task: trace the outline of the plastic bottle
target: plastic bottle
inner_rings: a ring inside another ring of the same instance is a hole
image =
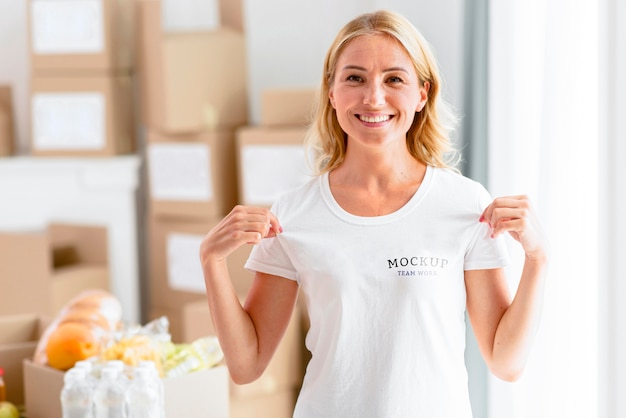
[[[130,383],[129,377],[127,373],[127,367],[125,363],[121,360],[110,360],[105,363],[105,368],[112,368],[118,371],[118,382],[126,388]]]
[[[89,384],[93,393],[98,382],[98,378],[94,375],[94,371],[93,362],[86,360],[81,360],[76,362],[73,368],[78,369],[83,369],[86,374],[86,379]]]
[[[139,367],[135,371],[133,380],[128,389],[126,400],[128,408],[128,418],[158,418],[162,416],[162,410],[161,393],[156,381],[156,376],[149,368],[143,367]]]
[[[115,368],[108,367],[104,367],[101,372],[101,377],[94,394],[94,418],[127,418],[125,399],[125,386],[121,379],[120,374]]]
[[[163,381],[160,375],[156,365],[154,361],[148,360],[144,360],[139,362],[137,368],[142,369],[148,369],[152,373],[152,377],[158,389],[159,393],[159,405],[160,415],[157,417],[165,418],[165,394]]]
[[[78,368],[72,368],[65,373],[64,378],[64,385],[60,395],[61,401],[63,418],[92,418],[92,389],[88,381],[85,370]]]

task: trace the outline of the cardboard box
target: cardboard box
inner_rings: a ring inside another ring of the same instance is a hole
[[[267,127],[302,126],[308,126],[312,120],[312,114],[317,96],[317,90],[312,88],[268,88],[261,91],[261,125]]]
[[[169,324],[169,332],[173,341],[178,341],[184,343],[188,343],[193,342],[184,334],[183,319],[183,313],[181,307],[177,308],[154,306],[150,306],[147,313],[147,318],[146,323],[163,316],[167,317]]]
[[[271,361],[262,376],[254,382],[242,385],[235,384],[231,380],[230,387],[231,398],[248,398],[271,394],[288,389],[292,389],[301,386],[304,375],[302,364],[303,353],[305,349],[300,311],[296,309],[281,341]],[[183,333],[188,340],[192,341],[203,336],[216,334],[213,325],[209,308],[206,301],[186,303],[182,309]],[[241,302],[245,301],[245,295],[240,295]]]
[[[100,75],[72,77],[74,76],[36,76],[31,79],[31,110],[30,114],[32,135],[31,144],[31,154],[39,156],[112,156],[132,153],[135,148],[133,117],[132,85],[130,76],[116,76]]]
[[[187,303],[206,299],[206,289],[199,254],[200,243],[209,230],[217,224],[217,220],[209,221],[185,221],[169,219],[158,219],[152,218],[149,225],[149,271],[150,307],[179,308]],[[243,268],[243,266],[253,246],[245,245],[235,251],[227,260],[231,280],[237,293],[247,293],[254,276],[252,272]]]
[[[218,30],[180,33],[163,33],[161,21],[161,2],[152,0],[137,0],[137,28],[138,54],[137,73],[139,81],[142,121],[145,126],[167,133],[186,133],[237,127],[247,123],[248,106],[247,99],[247,67],[244,34],[225,27]]]
[[[13,111],[11,86],[0,85],[0,157],[13,155],[15,149]]]
[[[182,376],[163,379],[165,402],[166,418],[229,418],[228,372],[225,366],[217,366],[210,369],[192,373]],[[48,367],[38,365],[27,359],[23,362],[24,373],[26,412],[29,418],[62,418],[62,411],[60,401],[60,393],[63,387],[63,380],[64,372]]]
[[[134,52],[133,30],[134,14],[133,0],[78,0],[70,2],[62,0],[28,0],[28,26],[31,68],[34,74],[49,74],[54,72],[67,73],[101,73],[132,69]]]
[[[84,290],[95,288],[109,290],[108,242],[106,227],[53,223],[44,231],[18,232],[0,232],[0,315],[7,315],[25,313],[37,313],[45,315],[54,315],[72,298]]]
[[[213,219],[218,216],[224,216],[236,205],[238,196],[237,191],[235,144],[235,131],[207,132],[196,134],[174,136],[162,134],[149,130],[147,134],[147,159],[149,192],[151,212],[158,217]]]
[[[297,389],[284,389],[269,394],[265,394],[249,397],[231,397],[230,402],[231,418],[292,418],[299,390]]]
[[[0,316],[0,366],[5,370],[4,379],[6,387],[6,399],[16,405],[23,405],[24,403],[22,363],[24,359],[28,359],[32,358],[38,341],[48,322],[38,315],[32,314]]]
[[[240,204],[268,207],[283,193],[307,182],[310,178],[303,142],[306,131],[305,127],[274,128],[260,127],[244,127],[237,130],[237,146],[239,190],[239,200]]]
[[[199,30],[213,30],[218,29],[221,25],[220,19],[219,0],[203,0],[201,3],[194,0],[179,0],[175,1],[161,0],[157,1],[161,1],[163,24],[162,30],[168,33],[177,32],[185,32]]]

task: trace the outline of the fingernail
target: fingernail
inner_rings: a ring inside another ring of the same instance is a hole
[[[483,214],[482,213],[479,219],[479,222],[484,222],[485,218]]]
[[[282,226],[279,226],[279,233],[283,233],[283,229]]]

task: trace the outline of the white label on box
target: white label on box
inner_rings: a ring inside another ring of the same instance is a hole
[[[32,46],[34,54],[76,54],[101,53],[104,49],[104,21],[102,0],[32,0],[31,28]]]
[[[199,249],[203,236],[197,235],[173,233],[168,235],[166,244],[168,284],[170,288],[176,290],[205,293],[206,289],[199,257]]]
[[[149,145],[148,152],[151,195],[153,199],[159,200],[207,201],[213,198],[213,191],[211,179],[211,157],[210,148],[204,144],[158,144],[154,143]]]
[[[241,167],[243,194],[242,198],[245,204],[269,206],[283,193],[308,181],[311,177],[307,174],[305,156],[305,148],[301,145],[245,145],[241,151],[242,163]]]
[[[194,0],[162,0],[162,28],[165,33],[176,32],[182,32],[216,30],[220,28],[219,0],[206,0],[202,1]]]
[[[87,92],[85,93],[35,93],[32,98],[32,111],[33,147],[38,150],[97,150],[105,147],[105,119],[105,99],[101,93],[95,92]]]

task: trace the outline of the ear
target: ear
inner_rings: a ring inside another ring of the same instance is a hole
[[[336,110],[334,98],[334,93],[332,88],[330,88],[328,96],[332,107]]]
[[[428,94],[430,87],[430,83],[426,81],[423,84],[419,89],[420,100],[419,101],[416,108],[416,112],[420,112],[424,107],[425,106],[427,101],[428,101]]]

